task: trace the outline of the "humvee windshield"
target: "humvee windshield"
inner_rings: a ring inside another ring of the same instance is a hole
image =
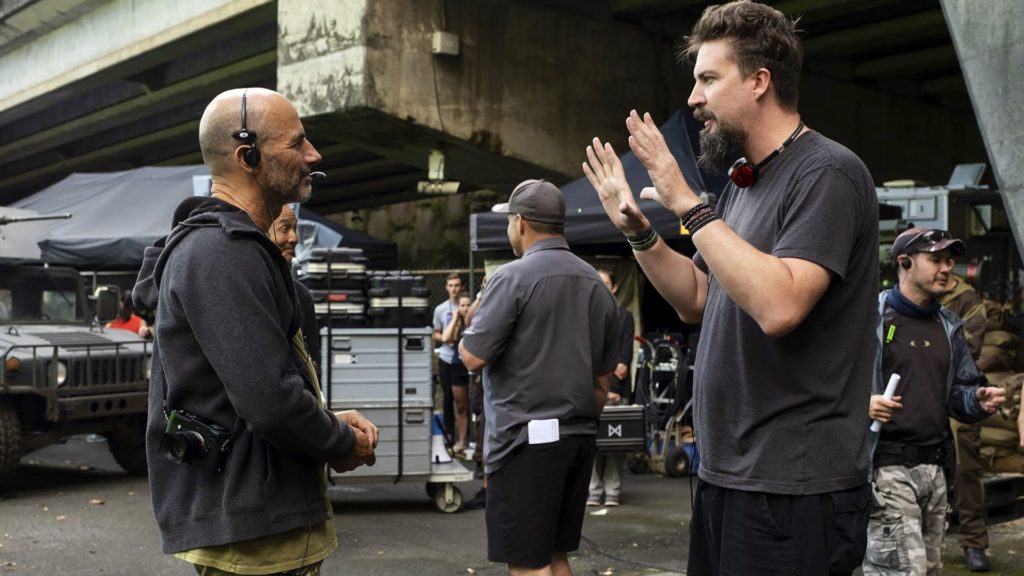
[[[11,323],[40,323],[83,322],[85,318],[84,307],[84,297],[81,280],[76,272],[64,269],[48,269],[40,267],[10,266],[0,266],[0,322]]]

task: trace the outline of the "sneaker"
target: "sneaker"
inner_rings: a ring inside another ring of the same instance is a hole
[[[486,488],[481,488],[470,500],[464,503],[463,508],[469,510],[485,508],[486,504]]]
[[[601,496],[589,496],[586,502],[586,506],[592,507],[596,507],[601,505]]]
[[[619,506],[619,497],[616,495],[606,495],[604,504],[608,507],[615,507]]]

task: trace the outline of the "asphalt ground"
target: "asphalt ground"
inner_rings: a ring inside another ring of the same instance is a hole
[[[195,574],[187,564],[160,552],[158,531],[153,519],[146,480],[125,475],[109,455],[105,444],[87,442],[84,437],[73,437],[66,442],[29,455],[22,460],[17,487],[0,501],[0,574],[79,575]],[[340,484],[331,489],[340,548],[323,564],[324,575],[404,575],[505,574],[505,567],[487,562],[483,510],[445,514],[437,512],[422,483]],[[575,574],[614,576],[685,574],[691,483],[687,480],[625,473],[621,507],[588,509],[580,550],[570,557]],[[1024,519],[990,527],[992,575],[1024,575]],[[945,574],[967,574],[954,536],[948,536],[944,548]],[[469,499],[480,486],[479,480],[457,485]]]
[[[187,564],[160,552],[159,534],[153,518],[147,481],[125,475],[110,456],[105,444],[87,442],[84,437],[73,437],[66,442],[23,457],[16,488],[0,501],[0,574],[82,575],[195,574]],[[340,548],[323,564],[324,575],[401,575],[506,574],[505,566],[486,561],[486,539],[483,509],[446,515],[436,510],[422,483],[339,484],[331,489]],[[589,508],[580,550],[570,559],[576,574],[633,575],[684,574],[690,504],[688,480],[626,474],[620,508]],[[468,500],[480,488],[480,480],[457,485]]]

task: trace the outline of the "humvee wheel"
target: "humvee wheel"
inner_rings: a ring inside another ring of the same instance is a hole
[[[110,451],[115,460],[129,475],[138,476],[146,476],[148,472],[145,439],[146,422],[144,418],[135,418],[126,421],[119,425],[117,431],[107,438]]]
[[[21,435],[20,422],[16,412],[7,399],[0,397],[0,495],[13,486],[20,457],[21,445]]]

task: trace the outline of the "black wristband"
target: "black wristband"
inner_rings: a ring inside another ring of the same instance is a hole
[[[653,227],[647,228],[647,230],[636,235],[626,235],[627,241],[633,250],[637,252],[645,251],[653,246],[657,242],[658,236]]]

